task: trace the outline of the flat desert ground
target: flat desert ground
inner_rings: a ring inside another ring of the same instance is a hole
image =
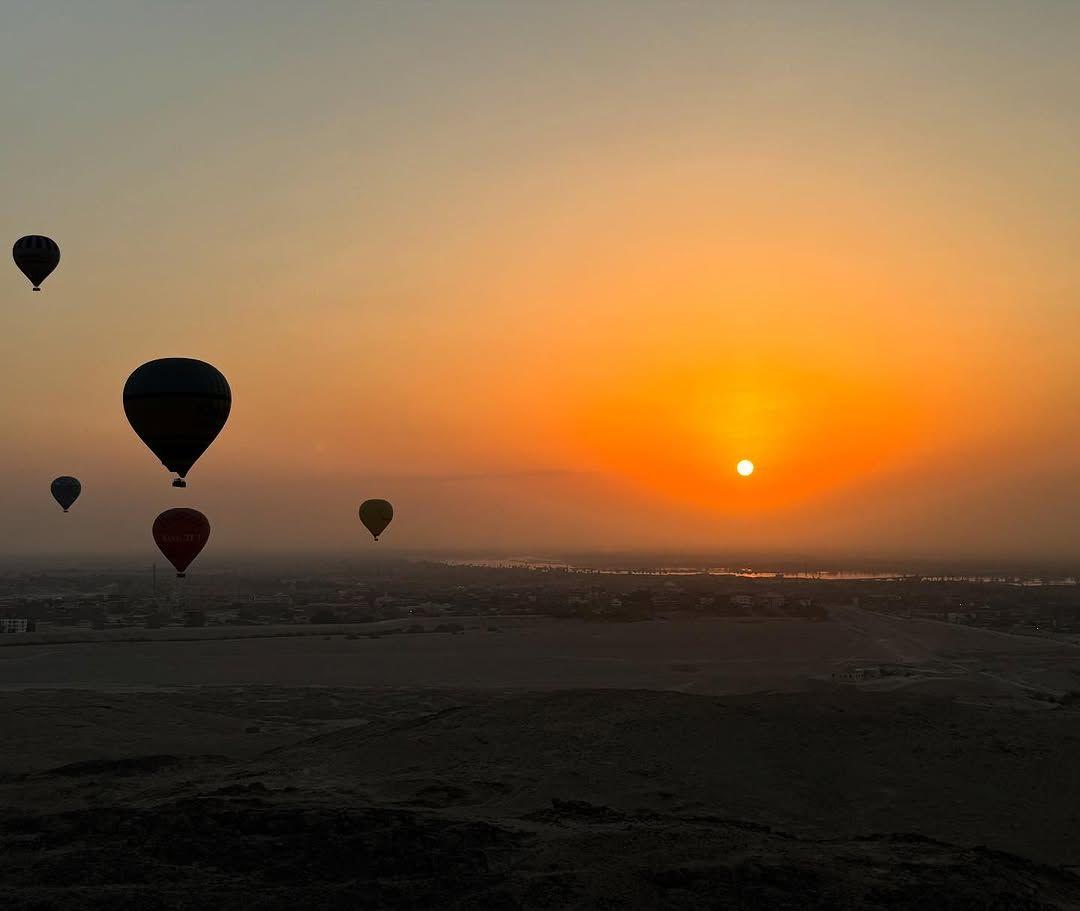
[[[0,757],[0,907],[18,909],[285,908],[1080,908],[1080,712],[1068,694],[1080,688],[1080,649],[1068,644],[923,621],[903,621],[844,607],[827,622],[692,620],[599,624],[533,618],[461,621],[465,632],[370,636],[345,627],[302,637],[221,638],[217,629],[185,641],[37,641],[0,647],[0,717],[5,735]],[[830,674],[849,665],[903,664],[910,672],[854,685],[833,683]]]

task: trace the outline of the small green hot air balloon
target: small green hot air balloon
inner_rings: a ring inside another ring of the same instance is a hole
[[[359,516],[362,523],[373,536],[374,540],[378,541],[379,535],[385,530],[392,520],[394,513],[392,505],[388,501],[381,499],[370,499],[363,502],[359,508]]]

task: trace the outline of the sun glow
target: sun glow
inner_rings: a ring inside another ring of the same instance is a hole
[[[755,466],[749,459],[744,459],[739,461],[736,467],[737,472],[744,477],[751,475],[754,471]]]

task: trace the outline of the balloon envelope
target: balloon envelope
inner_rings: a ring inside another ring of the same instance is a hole
[[[377,499],[370,499],[363,502],[359,509],[359,518],[377,542],[379,536],[391,522],[394,513],[392,505],[387,500]]]
[[[35,291],[40,290],[40,285],[58,265],[60,258],[60,248],[51,238],[38,235],[27,235],[17,240],[13,246],[12,253],[16,265],[31,282]]]
[[[179,475],[173,486],[183,487],[186,474],[221,431],[231,411],[231,390],[225,377],[212,365],[199,360],[184,358],[165,358],[148,362],[135,370],[125,384],[123,395],[124,409],[132,428],[168,470]]]
[[[66,514],[81,492],[81,484],[76,478],[68,476],[61,476],[52,481],[51,494]]]
[[[207,542],[210,534],[210,524],[205,516],[199,511],[188,508],[172,508],[161,513],[154,521],[152,531],[155,542],[162,553],[176,569],[178,577],[183,577],[186,569],[202,550]]]

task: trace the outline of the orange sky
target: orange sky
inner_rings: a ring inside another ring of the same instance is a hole
[[[36,296],[12,266],[0,280],[7,321],[0,338],[5,436],[0,473],[6,516],[0,542],[8,551],[146,550],[155,513],[183,502],[208,513],[219,551],[365,547],[354,510],[366,496],[389,497],[398,509],[387,546],[553,550],[569,547],[1071,556],[1080,526],[1077,348],[1080,79],[1072,44],[1080,14],[1073,3],[1009,4],[738,3],[436,4],[282,3],[148,6],[103,2],[92,10],[15,3],[0,40],[5,142],[0,150],[6,236],[45,232],[61,242],[63,263]],[[178,492],[124,423],[119,390],[143,360],[176,355],[211,360],[233,383],[234,413],[225,431]],[[86,493],[61,526],[47,483],[67,472],[82,478]],[[740,457],[758,465],[751,479],[734,473]]]

